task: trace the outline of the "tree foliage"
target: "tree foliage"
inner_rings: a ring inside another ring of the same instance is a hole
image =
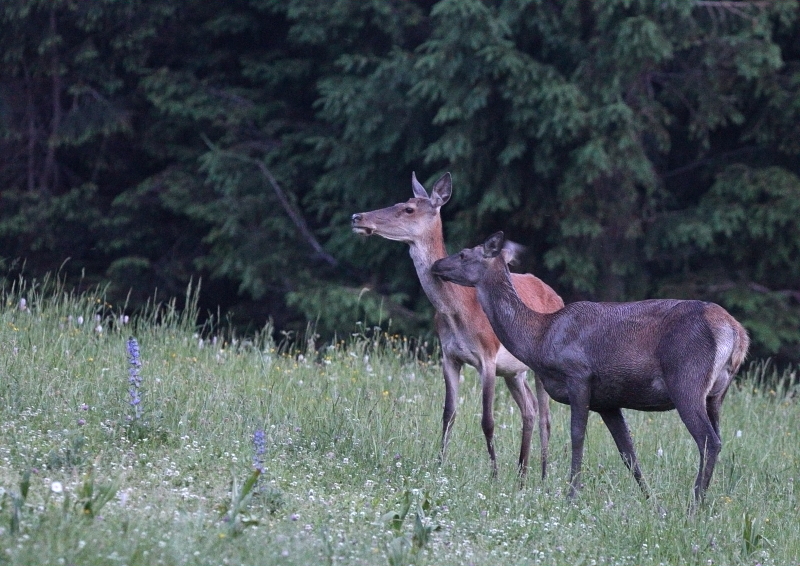
[[[409,198],[411,170],[430,182],[445,170],[454,173],[454,197],[443,211],[450,249],[474,243],[498,228],[529,248],[525,266],[555,286],[566,299],[629,300],[655,296],[711,299],[730,309],[753,333],[755,354],[800,362],[800,225],[800,64],[798,6],[793,0],[684,1],[394,0],[315,2],[310,0],[142,1],[9,0],[0,9],[0,151],[0,255],[9,267],[18,257],[34,275],[60,268],[94,281],[109,281],[119,297],[134,288],[133,303],[157,288],[175,295],[193,277],[203,276],[206,304],[224,304],[242,318],[276,317],[277,327],[301,329],[310,318],[324,334],[348,332],[356,319],[373,325],[391,319],[394,328],[414,333],[428,328],[429,309],[403,245],[352,236],[349,215]]]

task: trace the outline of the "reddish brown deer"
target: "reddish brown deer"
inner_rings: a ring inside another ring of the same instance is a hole
[[[628,428],[621,410],[662,411],[676,409],[697,444],[700,454],[700,465],[694,488],[695,501],[701,500],[709,484],[722,445],[719,426],[720,407],[729,386],[746,355],[750,341],[745,330],[726,310],[716,304],[692,300],[651,300],[627,303],[575,302],[552,314],[530,309],[520,298],[514,288],[502,251],[504,238],[501,231],[488,238],[484,244],[437,261],[432,267],[431,272],[444,280],[476,289],[479,302],[501,342],[510,352],[536,372],[550,396],[558,402],[570,405],[572,456],[569,496],[574,496],[579,485],[584,439],[589,410],[599,413],[610,432],[624,461],[643,490],[647,494]]]
[[[474,290],[444,282],[431,275],[430,268],[435,261],[446,256],[440,209],[450,199],[452,192],[451,176],[448,172],[434,184],[430,196],[412,172],[413,198],[390,207],[352,215],[352,230],[358,234],[375,235],[409,244],[411,256],[423,289],[436,310],[435,327],[442,346],[445,389],[441,451],[441,458],[445,456],[456,411],[460,371],[464,363],[475,367],[480,375],[483,396],[481,421],[494,476],[498,470],[493,440],[494,424],[493,409],[496,374],[503,377],[522,415],[522,435],[518,471],[524,478],[528,467],[530,444],[534,420],[538,410],[540,430],[542,477],[546,474],[550,428],[549,413],[549,399],[540,382],[536,381],[536,397],[532,394],[525,377],[527,368],[502,347],[478,303]],[[526,304],[542,312],[551,312],[563,308],[563,301],[548,285],[530,274],[512,274],[513,285]]]

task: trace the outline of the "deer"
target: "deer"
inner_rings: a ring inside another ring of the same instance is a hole
[[[589,411],[598,412],[611,435],[622,458],[647,498],[648,492],[622,410],[659,411],[676,410],[697,445],[700,455],[699,471],[695,480],[693,505],[702,501],[722,447],[719,424],[721,405],[733,378],[745,359],[749,345],[748,333],[727,311],[717,304],[695,300],[657,299],[620,303],[574,302],[555,312],[545,313],[529,307],[515,290],[503,253],[504,235],[498,231],[481,244],[436,261],[431,268],[432,273],[443,280],[474,289],[493,330],[507,350],[533,370],[552,399],[570,407],[571,464],[568,496],[573,500],[579,488],[585,434]]]
[[[422,288],[435,309],[434,324],[441,346],[445,396],[443,409],[441,446],[439,460],[444,463],[456,412],[461,369],[465,364],[474,367],[479,372],[482,391],[482,411],[481,424],[490,460],[492,477],[497,477],[497,462],[493,438],[495,424],[493,412],[496,376],[502,376],[521,414],[522,434],[517,471],[522,483],[528,470],[531,439],[535,418],[538,411],[541,452],[541,477],[546,477],[550,428],[549,397],[540,382],[536,380],[536,397],[532,392],[526,379],[527,367],[507,351],[498,340],[477,300],[474,290],[442,281],[431,274],[431,265],[447,255],[440,211],[452,196],[452,177],[447,172],[433,184],[430,195],[412,172],[413,198],[386,208],[352,215],[352,231],[367,236],[377,235],[387,239],[407,243]],[[550,286],[531,274],[514,274],[510,277],[520,297],[531,307],[543,312],[553,312],[563,307],[563,301]],[[517,250],[508,245],[505,252],[511,260]]]

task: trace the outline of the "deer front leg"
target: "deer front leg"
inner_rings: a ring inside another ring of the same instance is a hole
[[[440,456],[440,464],[444,463],[451,433],[456,414],[456,408],[459,385],[459,377],[462,364],[445,353],[443,356],[443,374],[445,385],[445,396],[442,421],[442,436]]]
[[[492,477],[497,477],[497,467],[495,450],[493,442],[494,424],[493,412],[496,377],[496,364],[492,361],[490,362],[484,362],[482,366],[479,370],[481,378],[482,390],[482,418],[481,423],[484,434],[492,468]]]

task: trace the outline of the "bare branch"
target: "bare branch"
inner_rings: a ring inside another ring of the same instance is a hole
[[[285,211],[302,235],[320,257],[330,265],[335,267],[338,263],[336,259],[325,251],[311,232],[304,219],[293,207],[283,191],[277,181],[263,162],[259,160],[253,160],[254,164],[258,167],[264,177],[268,180]]]
[[[302,236],[320,258],[330,265],[334,267],[338,266],[338,261],[332,256],[324,250],[309,228],[301,214],[296,210],[275,178],[262,160],[256,159],[234,152],[221,150],[214,145],[207,137],[203,136],[204,141],[213,151],[241,161],[255,165],[271,186],[276,196],[282,207]]]
[[[800,302],[800,290],[788,289],[773,290],[761,284],[754,282],[748,282],[744,286],[751,291],[761,294],[775,294],[790,298]],[[706,288],[708,292],[715,294],[731,290],[739,287],[739,284],[730,281],[714,285],[710,285]]]

